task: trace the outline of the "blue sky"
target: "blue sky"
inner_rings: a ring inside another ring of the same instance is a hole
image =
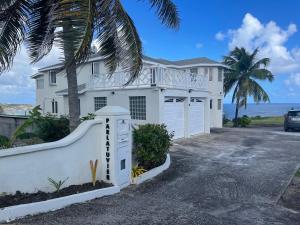
[[[170,30],[163,26],[146,3],[148,1],[128,0],[122,0],[123,4],[135,23],[143,43],[144,53],[149,56],[165,58],[170,60],[205,56],[219,61],[235,46],[244,46],[250,51],[257,47],[261,47],[261,57],[270,57],[272,61],[270,68],[277,77],[272,84],[262,83],[263,87],[267,90],[271,98],[271,102],[278,103],[289,102],[300,103],[300,30],[300,18],[299,13],[300,1],[284,0],[286,1],[256,0],[247,1],[243,0],[212,0],[208,1],[190,0],[174,0],[178,7],[181,19],[181,26],[178,31]],[[26,52],[23,47],[15,60],[14,65],[11,70],[0,77],[0,102],[13,103],[35,103],[34,83],[29,77],[39,67],[54,63],[58,61],[59,50],[55,47],[47,58],[35,65],[30,65]],[[230,103],[230,95],[224,101]]]

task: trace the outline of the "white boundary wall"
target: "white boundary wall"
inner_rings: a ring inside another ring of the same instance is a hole
[[[14,148],[0,151],[0,193],[12,194],[18,191],[32,193],[39,191],[50,192],[54,191],[48,180],[49,176],[56,181],[68,179],[64,186],[76,185],[91,182],[91,174],[89,161],[99,159],[99,164],[97,174],[97,180],[103,180],[118,185],[120,175],[118,169],[119,162],[114,162],[120,158],[114,156],[117,154],[117,135],[116,126],[110,126],[111,134],[108,138],[111,144],[110,151],[112,155],[109,171],[111,175],[109,180],[106,179],[106,174],[102,165],[106,165],[106,150],[104,134],[105,134],[107,125],[106,120],[108,116],[111,124],[115,124],[115,119],[125,119],[130,121],[129,111],[119,107],[109,106],[100,110],[95,120],[86,121],[80,124],[80,126],[68,136],[58,141],[49,143]],[[131,145],[130,144],[128,154],[131,156]],[[131,135],[128,135],[129,141],[129,145],[131,142]],[[128,182],[128,186],[130,182],[130,176],[128,176]],[[102,110],[104,111],[103,115],[100,115]],[[131,170],[131,166],[125,169]],[[122,180],[124,184],[124,176]]]

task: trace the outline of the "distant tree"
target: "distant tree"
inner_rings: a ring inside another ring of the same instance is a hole
[[[94,38],[97,40],[100,46],[100,52],[104,59],[109,72],[111,75],[119,65],[132,74],[127,82],[131,82],[137,78],[142,67],[142,44],[134,24],[132,20],[124,8],[120,0],[0,0],[0,73],[10,68],[17,51],[20,47],[21,43],[26,42],[31,58],[33,63],[37,62],[50,52],[54,43],[57,43],[64,52],[64,68],[67,74],[70,126],[71,130],[75,129],[79,123],[79,108],[78,91],[76,71],[76,65],[85,62],[91,52],[91,44]],[[147,2],[156,12],[162,23],[171,28],[178,28],[179,24],[178,10],[172,0],[148,0],[142,2]]]
[[[268,95],[264,89],[260,85],[257,81],[262,81],[267,80],[272,82],[275,76],[267,69],[266,69],[270,62],[270,59],[268,58],[257,59],[258,49],[255,49],[253,53],[250,53],[245,50],[245,48],[239,48],[237,47],[229,53],[229,55],[224,57],[223,63],[228,66],[224,74],[224,90],[225,96],[233,89],[232,103],[236,104],[235,116],[235,120],[234,126],[237,126],[238,117],[239,109],[244,106],[246,108],[248,100],[248,96],[252,96],[256,103],[263,101],[264,102],[269,102],[270,100]]]
[[[2,106],[0,104],[0,114],[3,114],[4,111]]]

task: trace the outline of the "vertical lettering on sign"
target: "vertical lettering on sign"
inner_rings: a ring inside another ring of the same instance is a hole
[[[106,164],[107,162],[106,178],[108,180],[110,180],[110,165],[109,167],[110,161],[110,129],[109,118],[106,118],[106,127],[105,125],[106,129]]]

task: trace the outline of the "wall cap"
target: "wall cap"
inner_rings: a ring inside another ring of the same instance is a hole
[[[126,115],[130,115],[130,114],[129,110],[126,109],[122,107],[118,106],[106,106],[97,111],[95,113],[96,116],[115,116]]]

